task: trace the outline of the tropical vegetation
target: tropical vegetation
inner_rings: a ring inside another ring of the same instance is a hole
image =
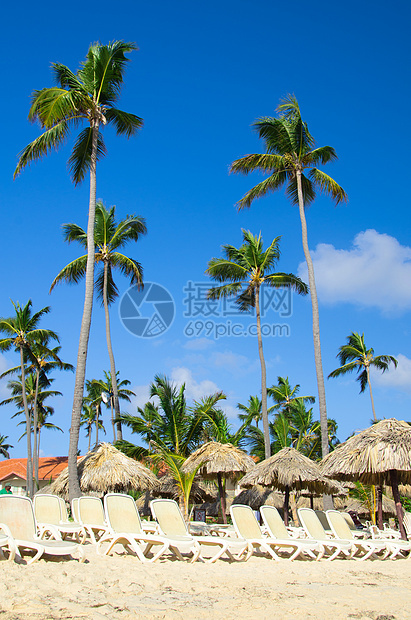
[[[279,243],[280,237],[276,237],[264,252],[263,247],[263,242],[261,234],[255,236],[249,231],[243,230],[243,243],[239,248],[229,245],[223,245],[223,258],[212,258],[209,262],[206,272],[212,279],[221,284],[208,290],[208,299],[218,299],[233,296],[240,310],[246,312],[254,307],[256,314],[258,349],[261,369],[261,394],[265,449],[265,458],[270,458],[270,441],[267,402],[266,367],[263,350],[261,323],[260,298],[262,286],[277,288],[290,288],[303,295],[307,294],[308,289],[305,283],[299,278],[291,273],[273,272],[274,268],[280,257]]]
[[[39,123],[44,132],[22,150],[15,172],[15,177],[29,164],[63,145],[67,139],[71,130],[86,122],[86,127],[78,135],[68,162],[71,176],[75,185],[82,183],[88,171],[90,176],[90,187],[87,234],[87,252],[85,298],[80,333],[73,402],[68,459],[70,486],[70,500],[81,495],[77,472],[77,456],[88,347],[93,301],[95,252],[94,231],[96,200],[96,162],[107,153],[101,130],[107,124],[112,124],[119,135],[129,137],[136,134],[143,124],[142,119],[134,114],[123,111],[115,107],[123,84],[126,64],[129,60],[125,54],[137,49],[134,43],[116,41],[105,45],[97,43],[90,46],[86,59],[75,73],[60,63],[51,64],[57,86],[34,91],[29,115],[30,120]]]
[[[328,453],[328,430],[321,348],[318,304],[313,263],[309,250],[305,210],[315,199],[317,192],[327,193],[337,204],[348,199],[345,191],[329,176],[316,167],[337,159],[336,151],[331,146],[315,147],[315,141],[308,129],[307,123],[302,120],[299,106],[296,97],[289,95],[282,100],[277,109],[278,118],[267,117],[259,118],[253,125],[265,144],[266,152],[262,154],[250,154],[233,162],[230,169],[234,173],[248,174],[257,171],[270,175],[247,192],[237,204],[240,210],[251,206],[252,202],[286,186],[286,193],[292,203],[299,207],[304,255],[307,265],[313,317],[313,335],[319,402],[323,457]]]

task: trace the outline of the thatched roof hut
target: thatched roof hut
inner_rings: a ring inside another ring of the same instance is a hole
[[[350,438],[323,459],[322,464],[323,475],[342,480],[358,480],[366,484],[375,484],[381,486],[386,482],[390,482],[396,507],[396,512],[402,537],[406,540],[406,535],[402,520],[403,515],[398,486],[399,480],[404,484],[411,483],[411,426],[405,422],[392,418],[379,422]]]
[[[287,526],[288,524],[288,515],[289,493],[291,489],[299,490],[306,489],[313,493],[331,493],[339,491],[338,487],[331,481],[326,479],[322,474],[319,465],[292,447],[285,447],[271,457],[255,465],[253,469],[246,474],[240,482],[240,486],[244,488],[249,488],[254,485],[258,484],[281,490],[285,492],[284,503],[284,519]]]
[[[196,477],[193,482],[190,493],[190,501],[197,504],[197,503],[216,500],[216,490],[214,485],[207,484]],[[174,499],[178,499],[181,492],[174,478],[171,474],[167,474],[158,479],[159,484],[152,492],[153,497],[158,497]]]
[[[130,490],[138,491],[155,488],[158,484],[156,476],[147,468],[140,463],[126,456],[109,443],[102,443],[78,461],[78,472],[81,491],[86,494],[94,492],[102,495],[109,492],[126,492]],[[53,483],[49,490],[67,500],[69,496],[68,479],[68,470],[67,467]]]
[[[283,509],[284,497],[282,493],[274,492],[269,488],[259,485],[254,486],[243,490],[233,499],[233,504],[241,504],[250,506],[254,510],[258,510],[263,505],[268,505]]]
[[[217,479],[221,503],[222,515],[224,523],[226,523],[226,494],[222,482],[222,478],[229,478],[235,480],[246,472],[250,470],[255,464],[252,458],[243,451],[230,443],[224,444],[212,441],[203,445],[190,455],[183,465],[182,470],[188,473],[197,470],[199,475],[206,479]]]

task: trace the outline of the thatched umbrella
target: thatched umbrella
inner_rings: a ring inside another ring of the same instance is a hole
[[[407,540],[403,522],[403,515],[398,486],[399,480],[404,484],[411,483],[411,426],[405,422],[391,418],[379,422],[350,438],[323,459],[322,470],[324,475],[342,480],[358,480],[366,484],[372,484],[380,486],[389,481],[391,485],[396,508],[396,512],[402,538]]]
[[[268,505],[283,509],[284,498],[282,493],[274,492],[269,488],[259,485],[254,486],[243,490],[233,499],[233,504],[249,505],[254,510],[259,510],[262,505]]]
[[[110,492],[126,492],[131,489],[138,491],[155,488],[158,483],[156,476],[147,468],[140,463],[128,457],[108,443],[102,443],[78,461],[78,472],[81,492],[86,493],[95,492],[103,494]],[[66,467],[50,487],[50,492],[67,499],[69,494],[68,489],[68,470]]]
[[[257,484],[278,489],[284,491],[284,521],[288,526],[289,516],[288,508],[290,489],[298,490],[307,489],[312,492],[327,493],[333,493],[336,489],[335,485],[329,480],[325,479],[321,473],[319,465],[292,447],[285,447],[271,457],[259,463],[250,471],[244,477],[240,483],[241,487],[248,488]]]
[[[217,479],[221,503],[223,523],[227,523],[226,512],[226,497],[225,490],[222,483],[222,478],[228,478],[234,481],[252,468],[255,464],[252,458],[243,451],[230,443],[224,444],[212,441],[203,445],[190,455],[183,465],[182,470],[188,473],[198,469],[198,474],[206,479]]]

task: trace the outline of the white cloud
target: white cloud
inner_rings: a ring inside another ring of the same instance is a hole
[[[136,408],[139,407],[143,408],[148,401],[150,397],[150,385],[148,384],[146,385],[138,385],[131,388],[136,395],[135,397],[131,397],[131,403],[124,402],[121,406],[122,410],[124,410],[133,415],[136,413]]]
[[[196,339],[191,339],[187,341],[187,343],[183,345],[183,348],[196,351],[209,349],[209,348],[214,346],[215,345],[215,341],[205,338],[194,338]]]
[[[411,309],[411,248],[400,244],[394,237],[370,229],[355,236],[351,250],[336,249],[332,244],[319,244],[312,253],[319,299],[323,302],[332,304],[344,302],[356,304],[365,307],[376,307],[385,312],[405,311]],[[299,264],[298,274],[304,281],[308,281],[306,262]]]
[[[174,367],[171,372],[171,379],[180,385],[185,383],[186,389],[186,398],[191,399],[198,400],[219,390],[218,386],[211,380],[204,380],[197,382],[194,378],[191,371],[185,367]]]
[[[406,392],[411,393],[411,360],[401,353],[395,356],[398,361],[398,365],[396,369],[393,365],[390,365],[389,370],[384,373],[382,373],[376,370],[372,370],[372,382],[383,387],[399,389]]]

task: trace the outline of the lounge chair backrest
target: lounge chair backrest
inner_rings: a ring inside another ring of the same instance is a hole
[[[139,515],[134,499],[130,496],[125,494],[116,494],[107,494],[104,498],[104,507],[106,520],[110,528],[116,532],[132,533],[141,535],[143,532]]]
[[[408,540],[411,540],[411,512],[405,511],[404,510],[403,520],[404,528],[405,528]]]
[[[230,511],[235,528],[239,536],[245,539],[257,539],[262,538],[262,533],[259,524],[251,507],[246,505],[234,504],[230,507]]]
[[[32,501],[26,497],[10,495],[0,495],[0,522],[8,526],[14,539],[27,540],[31,540],[37,537],[37,531],[35,518]]]
[[[350,528],[343,515],[339,512],[335,510],[327,510],[326,515],[331,527],[332,531],[337,538],[348,540],[352,540],[354,537]]]
[[[71,503],[71,506],[72,516],[75,521],[80,521],[79,513],[78,508],[78,502],[79,498],[74,498]]]
[[[48,494],[36,494],[33,501],[35,515],[37,522],[58,525],[61,519],[59,496]]]
[[[290,537],[288,531],[285,526],[283,521],[278,511],[275,507],[271,506],[264,505],[260,507],[260,512],[263,519],[264,523],[268,530],[269,536],[275,538],[285,540]]]
[[[100,525],[104,526],[105,522],[103,505],[100,499],[96,497],[83,496],[78,499],[78,510],[81,523],[87,524]]]
[[[297,512],[301,523],[308,536],[316,540],[326,540],[327,538],[326,533],[319,519],[314,510],[307,508],[299,508]]]
[[[61,521],[65,523],[69,521],[67,508],[66,503],[64,499],[60,497],[58,497],[59,501],[60,513],[60,517]]]
[[[351,516],[348,512],[342,512],[339,514],[341,514],[351,530],[353,531],[357,531],[357,529],[353,520]]]
[[[153,516],[159,524],[160,528],[164,535],[172,537],[173,536],[187,536],[188,532],[187,527],[178,505],[174,500],[168,499],[159,499],[150,501],[150,506]]]
[[[326,515],[324,511],[320,510],[316,510],[314,511],[318,518],[321,524],[326,532],[328,531],[329,532],[331,528]]]

